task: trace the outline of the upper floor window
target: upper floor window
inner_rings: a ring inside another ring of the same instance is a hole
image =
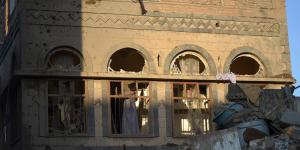
[[[189,51],[185,51],[187,52],[184,52],[175,57],[171,63],[170,69],[170,73],[173,74],[193,75],[206,74],[208,73],[207,68],[208,68],[206,64],[201,60],[204,60],[200,55],[194,52]]]
[[[231,72],[237,75],[249,75],[264,76],[264,68],[261,62],[255,57],[249,54],[243,54],[241,55],[240,55],[233,60],[230,66],[230,72]]]
[[[48,61],[47,66],[48,70],[62,71],[81,71],[83,68],[81,57],[77,53],[72,50],[66,49],[58,49],[60,50],[55,50],[54,53],[52,53],[48,59]]]
[[[113,72],[135,72],[135,73],[139,72],[143,72],[147,71],[147,64],[144,58],[137,50],[130,48],[126,48],[119,50],[112,55],[109,62],[108,67],[108,71]]]
[[[173,110],[173,136],[183,136],[194,135],[210,131],[211,122],[210,121],[210,117],[209,104],[210,100],[209,93],[209,89],[208,85],[204,84],[194,83],[173,83],[173,94],[172,98]]]

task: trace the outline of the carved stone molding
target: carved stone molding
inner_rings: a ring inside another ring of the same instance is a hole
[[[32,10],[28,10],[26,14],[26,24],[45,25],[74,26],[79,26],[99,28],[114,28],[123,29],[146,30],[169,31],[203,33],[230,34],[239,35],[249,35],[272,36],[280,36],[280,24],[272,20],[268,20],[263,22],[259,21],[247,21],[212,19],[197,18],[187,17],[165,16],[156,15],[140,16],[131,15],[109,14],[88,13],[74,12],[50,11]]]

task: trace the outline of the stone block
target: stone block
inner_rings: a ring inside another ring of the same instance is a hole
[[[226,130],[220,130],[220,131],[197,137],[192,143],[192,148],[195,150],[239,150],[241,149],[239,139],[238,131],[235,129],[230,129]]]

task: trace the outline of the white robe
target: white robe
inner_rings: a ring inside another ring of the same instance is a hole
[[[122,134],[129,135],[135,135],[139,133],[138,118],[138,116],[135,103],[136,100],[134,99],[127,99],[124,101],[123,108],[122,125]]]

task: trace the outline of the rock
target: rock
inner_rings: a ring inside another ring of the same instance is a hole
[[[290,109],[288,109],[282,113],[280,118],[280,122],[285,123],[283,124],[293,125],[300,126],[300,114]]]

